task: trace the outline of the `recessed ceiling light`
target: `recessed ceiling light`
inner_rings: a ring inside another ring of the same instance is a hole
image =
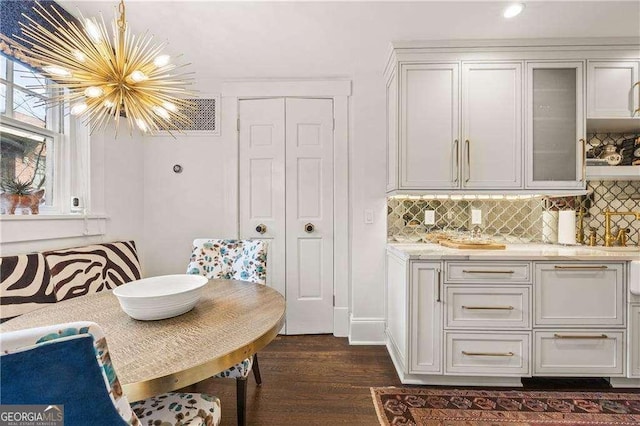
[[[509,6],[504,10],[503,15],[506,19],[511,18],[516,16],[520,14],[524,8],[524,4],[520,3],[514,3]]]

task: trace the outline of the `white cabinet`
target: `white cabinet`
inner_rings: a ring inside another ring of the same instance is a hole
[[[535,307],[534,326],[543,326],[621,326],[625,324],[624,311],[624,293],[625,289],[621,264],[552,263],[540,263],[535,265]]]
[[[630,305],[629,308],[629,372],[628,377],[635,377],[640,378],[640,305]]]
[[[511,63],[462,63],[462,157],[459,161],[462,165],[461,187],[467,189],[519,189],[522,185],[522,142],[523,138],[522,117],[522,63],[517,62]]]
[[[563,376],[621,376],[624,372],[624,330],[605,330],[564,329],[549,331],[534,331],[535,362],[534,367],[534,375]]]
[[[639,107],[639,96],[640,88],[638,84],[640,80],[639,74],[639,61],[589,61],[587,71],[587,118],[631,118]]]
[[[397,72],[394,71],[387,82],[386,92],[387,124],[387,177],[386,190],[390,191],[396,188],[398,183],[398,81]]]
[[[395,117],[396,111],[393,96],[395,92],[395,73],[391,76],[387,90],[388,144],[389,148],[387,190],[394,190],[395,177],[388,174],[399,173],[399,189],[517,189],[522,187],[522,62],[498,62],[462,63],[462,76],[460,80],[460,63],[448,63],[438,63],[404,64],[400,66],[399,120]],[[395,152],[396,122],[399,122],[399,168],[397,172],[394,164]],[[463,110],[460,121],[460,105]]]
[[[442,350],[442,276],[440,263],[420,262],[411,262],[410,275],[409,316],[410,320],[409,335],[409,373],[421,373],[438,374],[442,373],[442,362],[441,358]]]
[[[401,66],[400,93],[400,189],[446,189],[459,187],[459,63],[440,63],[438,64],[407,64]]]
[[[527,62],[526,107],[526,125],[527,173],[526,188],[531,189],[584,189],[586,184],[586,157],[583,72],[584,64],[581,60],[573,62]]]
[[[530,376],[530,333],[470,333],[446,332],[446,360],[445,373],[452,375],[485,376]]]
[[[445,285],[446,314],[445,319],[445,328],[456,329],[462,328],[471,329],[481,329],[485,330],[489,328],[502,329],[530,329],[531,303],[530,290],[529,286],[512,286],[502,285],[492,287],[474,284],[466,286],[452,285]]]

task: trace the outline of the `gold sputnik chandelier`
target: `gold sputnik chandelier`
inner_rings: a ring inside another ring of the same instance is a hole
[[[132,35],[127,26],[124,1],[120,0],[118,17],[113,20],[111,37],[103,18],[82,18],[82,27],[65,19],[54,6],[49,10],[37,3],[33,9],[55,29],[49,30],[24,14],[28,24],[20,23],[23,36],[18,38],[28,46],[20,49],[53,83],[54,94],[47,103],[68,103],[71,114],[83,117],[93,131],[102,128],[110,121],[115,120],[117,130],[120,117],[126,117],[130,132],[134,126],[145,132],[180,130],[191,123],[184,111],[193,107],[192,103],[183,98],[192,94],[186,87],[193,82],[188,73],[178,74],[176,70],[185,66],[172,64],[170,56],[161,53],[167,43],[153,44],[153,36],[146,33],[141,36]]]

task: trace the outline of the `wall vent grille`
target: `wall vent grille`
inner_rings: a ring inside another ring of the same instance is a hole
[[[191,133],[196,134],[209,134],[220,135],[220,130],[219,126],[220,120],[220,96],[213,97],[186,99],[193,103],[196,108],[182,111],[192,122],[187,125],[176,123],[180,131],[187,134]]]

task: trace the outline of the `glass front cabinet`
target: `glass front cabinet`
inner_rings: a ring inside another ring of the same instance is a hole
[[[526,71],[526,166],[526,187],[532,189],[584,189],[586,185],[586,148],[584,91],[584,61],[556,62],[527,62]]]

